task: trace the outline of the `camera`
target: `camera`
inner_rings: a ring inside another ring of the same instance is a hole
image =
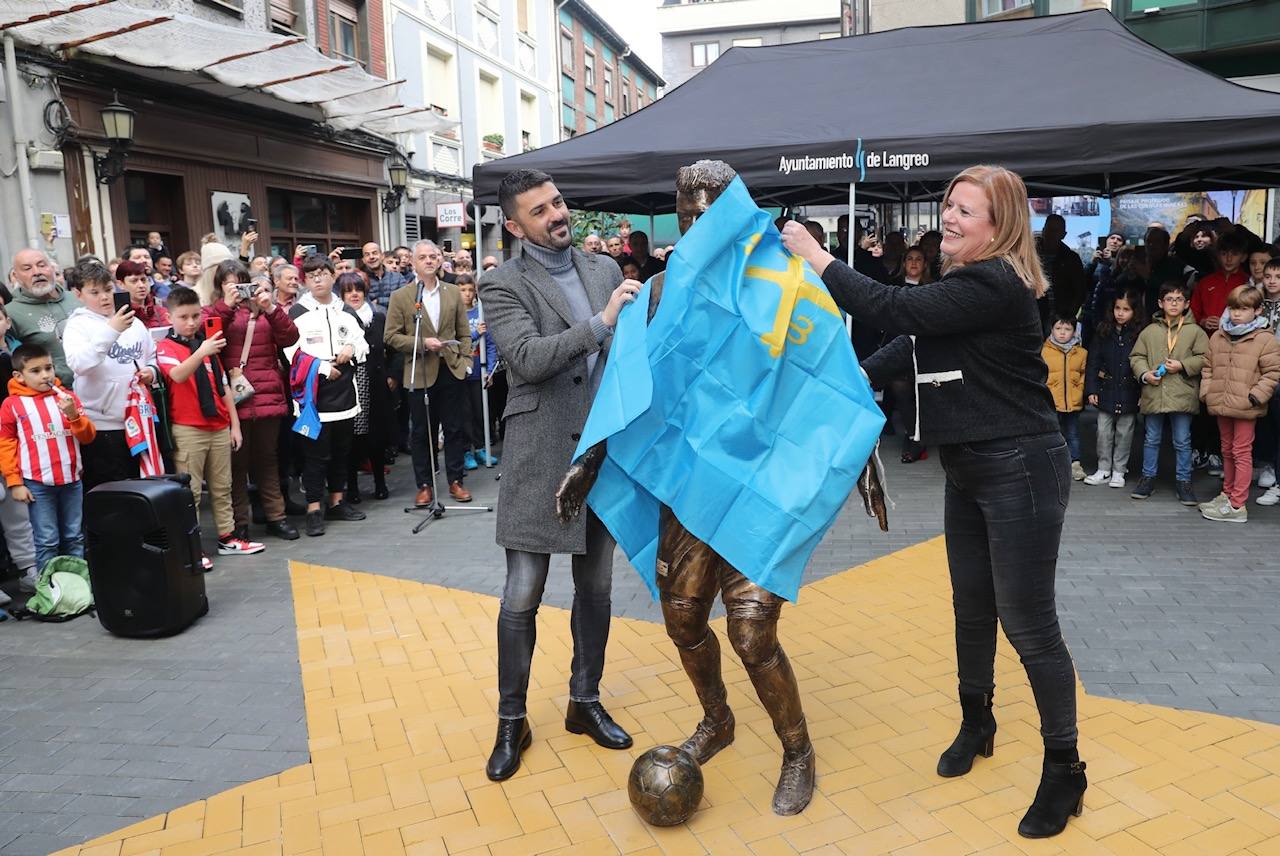
[[[250,284],[241,283],[236,285],[236,289],[242,300],[249,300],[252,293]]]

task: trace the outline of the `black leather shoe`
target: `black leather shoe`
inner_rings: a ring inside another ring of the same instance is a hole
[[[373,497],[377,500],[384,500],[390,497],[388,488],[384,485],[376,487]]]
[[[565,725],[567,731],[576,734],[587,734],[600,746],[611,749],[627,749],[633,744],[632,737],[613,720],[600,702],[580,702],[570,701],[567,707]]]
[[[295,526],[286,519],[266,523],[266,531],[268,534],[283,540],[297,540],[300,536],[298,531]]]
[[[532,738],[531,730],[525,717],[518,719],[500,719],[498,723],[497,734],[493,750],[486,765],[486,775],[492,781],[504,781],[514,775],[519,770],[522,752],[530,746]]]

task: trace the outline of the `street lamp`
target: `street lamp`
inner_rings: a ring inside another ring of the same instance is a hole
[[[100,111],[105,135],[109,148],[105,155],[94,154],[94,162],[95,174],[99,184],[109,185],[124,174],[127,153],[133,142],[135,111],[123,105],[118,98],[118,93],[113,91],[113,101]]]
[[[401,160],[397,159],[391,162],[388,167],[391,188],[384,198],[382,207],[384,212],[391,213],[399,209],[402,202],[410,168]]]

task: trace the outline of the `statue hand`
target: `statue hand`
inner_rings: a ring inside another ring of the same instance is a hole
[[[556,516],[563,523],[568,524],[580,514],[593,482],[587,468],[580,462],[572,465],[565,475],[556,493]]]

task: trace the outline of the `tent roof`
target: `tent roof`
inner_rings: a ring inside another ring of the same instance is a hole
[[[1095,194],[1218,187],[1264,187],[1280,184],[1280,95],[1239,86],[1186,63],[1139,39],[1105,10],[999,22],[908,28],[861,36],[757,48],[732,48],[705,70],[646,108],[589,134],[525,154],[477,165],[473,174],[476,200],[491,205],[502,177],[517,168],[545,169],[574,207],[648,213],[673,211],[675,169],[700,158],[720,158],[735,167],[760,202],[811,204],[847,201],[849,181],[857,182],[859,200],[923,198],[941,191],[956,172],[975,163],[995,162],[1020,172],[1037,194]]]

